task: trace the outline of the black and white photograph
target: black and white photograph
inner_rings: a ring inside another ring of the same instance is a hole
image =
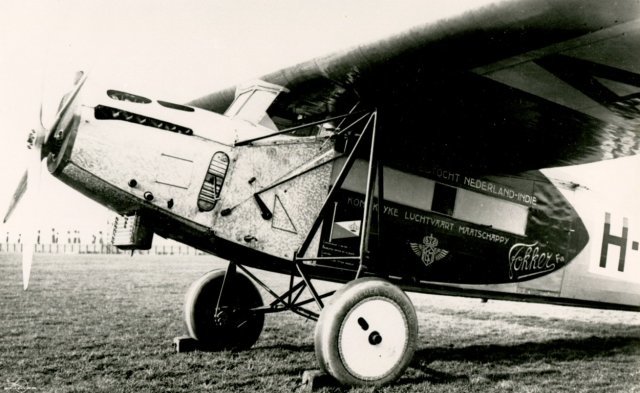
[[[455,393],[640,392],[640,0],[561,0],[367,1],[233,0],[154,1],[7,0],[0,3],[0,360],[0,392],[416,392]]]

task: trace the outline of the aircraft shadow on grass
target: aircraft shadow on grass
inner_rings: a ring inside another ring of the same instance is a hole
[[[459,361],[478,363],[487,363],[496,362],[508,366],[519,366],[543,360],[550,362],[573,361],[598,357],[605,357],[617,355],[621,353],[632,353],[640,350],[640,337],[632,336],[620,336],[602,337],[593,336],[569,339],[559,339],[542,342],[529,342],[513,345],[476,345],[457,348],[447,347],[423,348],[416,351],[411,367],[420,371],[425,374],[415,378],[403,378],[399,382],[409,384],[427,379],[432,383],[451,383],[463,380],[468,380],[469,376],[463,374],[457,375],[440,372],[431,368],[430,364],[436,361],[454,362]],[[483,375],[486,379],[496,381],[513,378],[515,376],[526,376],[543,375],[560,373],[559,370],[545,368],[537,370],[528,370],[509,373],[495,373]]]
[[[628,353],[640,351],[640,337],[634,336],[618,336],[604,337],[593,336],[569,339],[558,339],[542,342],[527,342],[514,345],[475,345],[456,348],[452,347],[424,347],[416,351],[410,367],[418,371],[420,375],[415,377],[406,376],[397,382],[402,385],[428,381],[434,384],[445,384],[469,380],[470,376],[462,374],[452,374],[439,371],[429,366],[436,361],[453,362],[460,361],[476,363],[484,363],[497,362],[506,366],[519,366],[543,360],[550,362],[572,361],[576,360],[612,356],[622,353]],[[516,376],[540,376],[560,373],[560,370],[545,368],[522,371],[486,374],[482,376],[488,380],[495,381],[510,379]],[[258,346],[253,350],[264,351],[276,350],[299,353],[314,352],[313,345],[307,344],[298,345],[285,343],[276,345]],[[306,367],[293,371],[297,374]]]

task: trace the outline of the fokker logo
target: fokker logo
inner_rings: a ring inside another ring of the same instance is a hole
[[[410,245],[415,254],[420,257],[425,266],[428,266],[434,262],[442,259],[448,255],[449,251],[443,249],[437,248],[439,243],[438,239],[431,235],[428,235],[423,238],[422,244],[416,243],[410,243]]]

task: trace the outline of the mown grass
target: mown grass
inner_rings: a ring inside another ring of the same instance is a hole
[[[313,345],[313,323],[289,313],[269,315],[260,341],[250,351],[213,353],[201,352],[175,354],[171,343],[174,336],[183,334],[182,310],[183,296],[191,282],[210,269],[224,266],[223,262],[210,257],[102,256],[71,255],[67,256],[37,255],[29,291],[21,290],[19,255],[0,255],[0,390],[44,392],[162,392],[237,391],[292,392],[300,386],[302,371],[316,367]],[[420,344],[412,365],[396,384],[376,390],[385,392],[640,392],[640,317],[635,313],[594,310],[494,301],[484,304],[478,300],[437,296],[411,295],[420,319]],[[285,277],[261,272],[267,283],[282,288],[288,283]],[[375,390],[326,387],[323,392],[351,391],[368,392]]]

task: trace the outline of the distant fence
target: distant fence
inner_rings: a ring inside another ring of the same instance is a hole
[[[121,250],[112,245],[102,244],[56,243],[58,244],[34,244],[34,250],[36,253],[57,254],[130,254],[132,251]],[[205,253],[192,247],[184,245],[155,245],[149,250],[135,250],[135,254],[150,255],[208,255]],[[0,253],[21,253],[24,247],[24,243],[0,243]]]

